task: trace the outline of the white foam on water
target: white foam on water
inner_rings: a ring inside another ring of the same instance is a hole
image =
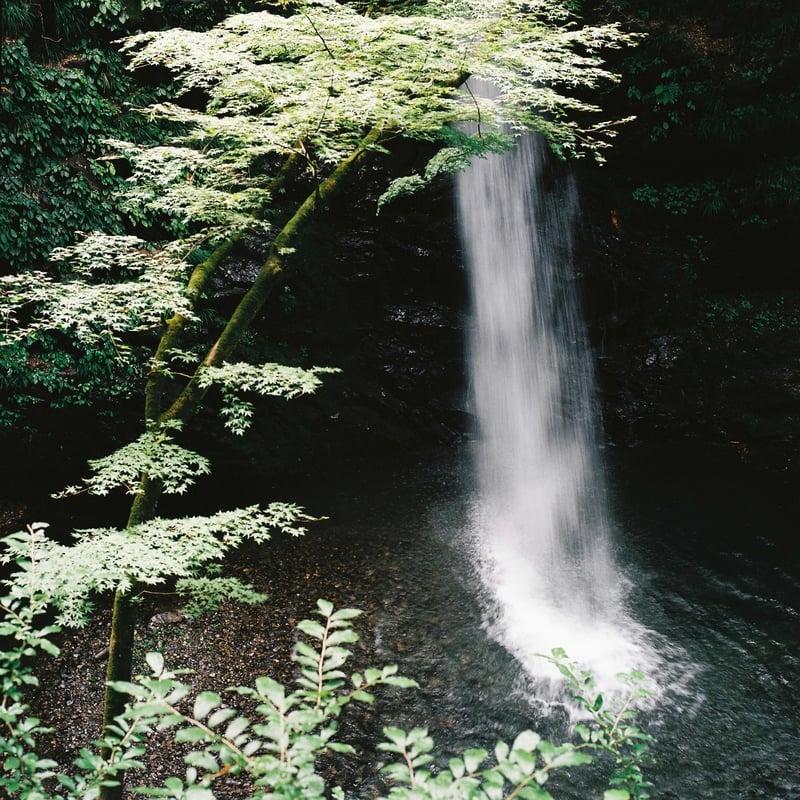
[[[667,646],[631,616],[625,607],[626,583],[617,575],[598,598],[579,587],[587,582],[585,566],[558,566],[551,553],[546,570],[529,546],[537,539],[530,527],[509,530],[497,517],[476,511],[471,532],[473,556],[482,590],[484,625],[489,636],[507,649],[531,679],[527,684],[537,705],[545,706],[565,700],[563,677],[547,658],[557,648],[566,651],[568,660],[591,672],[599,691],[605,695],[627,693],[627,685],[619,676],[638,670],[646,676],[644,685],[656,699],[668,688],[667,666],[661,654]],[[570,586],[569,594],[562,591],[564,586]]]

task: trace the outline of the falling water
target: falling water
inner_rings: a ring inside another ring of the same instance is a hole
[[[473,313],[470,350],[474,407],[478,429],[476,468],[478,483],[474,528],[476,555],[486,596],[486,618],[489,631],[535,676],[551,674],[550,668],[536,653],[549,653],[554,646],[566,649],[570,658],[586,664],[601,679],[644,665],[639,633],[624,612],[624,583],[614,564],[603,471],[596,440],[594,378],[574,277],[573,240],[578,211],[575,186],[549,166],[546,146],[536,137],[523,138],[511,153],[479,159],[458,179],[457,192],[462,241],[471,282]]]

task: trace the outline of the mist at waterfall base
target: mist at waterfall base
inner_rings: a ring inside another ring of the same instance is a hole
[[[626,609],[626,582],[612,556],[613,539],[595,421],[597,404],[591,354],[586,339],[574,273],[573,240],[578,211],[576,190],[568,176],[556,167],[542,140],[530,136],[520,139],[512,152],[478,159],[457,180],[457,201],[463,251],[471,286],[472,305],[469,350],[474,417],[477,421],[475,471],[478,479],[468,542],[479,570],[485,622],[490,635],[507,648],[531,675],[541,678],[535,694],[545,701],[559,696],[558,672],[541,656],[558,647],[591,672],[605,691],[618,685],[617,674],[637,669],[654,676],[659,659],[647,632]]]

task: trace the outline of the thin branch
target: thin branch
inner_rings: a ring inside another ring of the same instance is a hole
[[[320,40],[324,48],[332,60],[336,60],[333,52],[332,52],[325,39],[320,32],[312,19],[306,11],[301,12],[312,28],[315,34]]]
[[[470,96],[476,109],[477,117],[477,134],[479,138],[482,138],[482,132],[481,127],[482,123],[482,119],[480,106],[467,80],[463,84],[464,88]]]
[[[413,765],[412,760],[409,753],[407,748],[403,745],[403,756],[406,762],[409,774],[409,784],[412,789],[416,786],[416,777]]]
[[[145,390],[145,420],[148,425],[153,424],[161,414],[161,403],[166,375],[159,365],[167,362],[166,357],[169,351],[177,347],[184,330],[190,320],[183,314],[177,313],[168,320],[152,361],[153,366],[150,371]],[[212,275],[228,257],[243,237],[243,231],[236,231],[226,239],[202,262],[195,267],[188,281],[184,292],[192,310],[201,299],[205,287]],[[296,168],[299,156],[295,151],[291,151],[284,163],[265,191],[266,199],[253,215],[255,220],[262,219],[269,207],[268,203],[290,178]]]

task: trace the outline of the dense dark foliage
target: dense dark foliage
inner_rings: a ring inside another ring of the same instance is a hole
[[[591,3],[593,13],[619,19],[646,35],[640,46],[620,57],[621,83],[607,101],[638,118],[622,131],[605,172],[588,179],[606,248],[598,291],[590,300],[596,305],[598,342],[610,362],[603,364],[610,425],[618,437],[629,439],[690,434],[733,443],[746,456],[765,445],[785,450],[780,460],[787,466],[798,428],[798,374],[796,370],[800,288],[793,252],[793,234],[800,196],[800,157],[795,146],[800,132],[800,93],[795,79],[800,70],[800,8],[793,2],[766,3],[750,0],[649,3],[634,0]]]
[[[84,45],[53,63],[38,63],[25,41],[17,40],[3,45],[4,89],[0,98],[0,156],[4,165],[4,190],[0,196],[0,269],[7,271],[14,268],[40,265],[52,248],[70,242],[75,230],[90,230],[103,225],[120,228],[107,195],[114,181],[113,169],[108,163],[98,159],[103,153],[102,139],[116,123],[119,112],[105,88],[120,79],[121,64],[100,49]]]
[[[253,7],[254,2],[171,2],[163,6],[146,0],[102,0],[94,4],[72,0],[35,3],[25,0],[7,0],[1,9],[3,48],[0,102],[0,159],[4,172],[4,186],[0,198],[0,272],[39,267],[53,248],[72,241],[75,230],[121,232],[126,221],[110,200],[120,164],[113,159],[106,140],[128,133],[136,125],[139,138],[155,134],[144,121],[127,112],[133,103],[144,104],[159,94],[158,85],[139,86],[126,71],[113,41],[127,32],[176,26],[204,28],[230,13]]]
[[[713,1],[660,4],[656,12],[649,3],[617,2],[612,12],[647,32],[647,39],[620,63],[624,78],[615,102],[638,115],[638,120],[623,133],[613,157],[616,175],[624,163],[624,180],[614,193],[621,222],[647,235],[660,230],[664,267],[673,279],[699,283],[707,291],[733,292],[798,287],[797,277],[788,267],[790,230],[800,195],[800,159],[795,146],[800,128],[800,94],[795,77],[800,71],[800,10],[794,2],[764,3],[747,0],[722,4]]]
[[[591,220],[606,247],[592,256],[588,301],[602,366],[609,432],[619,440],[692,434],[735,442],[748,450],[754,440],[786,444],[800,428],[794,364],[800,290],[792,256],[792,232],[800,194],[800,164],[795,145],[800,127],[800,105],[795,77],[800,71],[800,11],[794,2],[675,0],[655,6],[642,0],[584,2],[585,14],[619,21],[647,36],[635,50],[619,51],[622,82],[603,102],[620,116],[634,113],[638,119],[623,128],[605,169],[593,170],[584,182]],[[158,74],[130,76],[112,42],[127,32],[176,26],[202,29],[228,14],[259,7],[253,0],[153,3],[143,0],[103,0],[97,3],[8,1],[2,5],[3,71],[0,99],[0,158],[6,179],[0,199],[0,272],[43,267],[52,248],[70,242],[76,230],[139,231],[146,222],[113,205],[111,197],[127,166],[105,142],[138,126],[136,136],[147,139],[157,133],[128,111],[130,102],[159,96]],[[4,422],[48,427],[36,409],[51,409],[53,404],[114,409],[138,378],[114,371],[113,352],[82,355],[63,350],[57,342],[43,340],[4,349],[0,361],[0,390],[17,398]],[[447,200],[439,193],[428,195],[424,218],[442,217],[436,231],[422,230],[417,239],[449,241]],[[377,381],[368,392],[384,400],[381,417],[393,403],[410,419],[404,397]],[[299,295],[305,307],[293,316],[299,321],[311,301],[290,288],[278,310],[288,340],[292,335],[286,312]],[[352,261],[370,263],[371,235],[347,234],[342,238],[368,251]],[[460,292],[450,287],[425,301],[460,302]],[[345,290],[341,307],[324,302],[337,320],[350,301]],[[225,314],[225,296],[237,286],[220,287],[219,313]],[[458,281],[454,263],[438,274]],[[383,297],[389,270],[379,270]],[[362,429],[382,429],[380,417]],[[377,357],[391,359],[383,343]],[[383,382],[395,367],[385,363]]]

